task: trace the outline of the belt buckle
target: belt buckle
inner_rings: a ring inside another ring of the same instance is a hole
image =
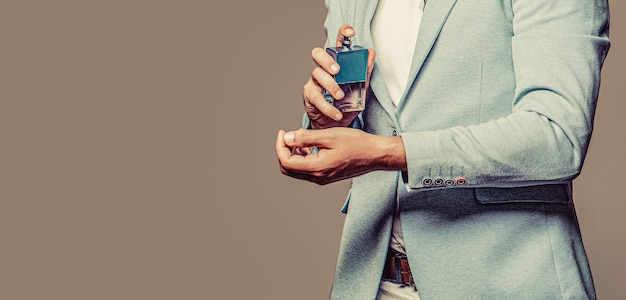
[[[399,253],[394,253],[394,269],[395,273],[396,283],[400,284],[403,286],[407,285],[406,284],[402,275],[402,259],[406,259],[406,255]]]
[[[399,284],[404,287],[415,287],[415,285],[410,267],[408,264],[408,260],[407,255],[391,249],[392,251],[390,257],[390,262],[392,266],[392,272],[395,278],[389,278],[393,280],[392,282]],[[402,261],[406,261],[406,269],[405,274],[403,274]]]

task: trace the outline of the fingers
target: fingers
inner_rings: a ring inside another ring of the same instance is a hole
[[[291,151],[286,145],[284,142],[285,131],[283,130],[279,130],[276,142],[275,149],[276,152],[279,160],[282,164],[283,161],[287,161],[291,155]]]
[[[317,66],[311,73],[311,77],[304,86],[303,93],[303,98],[307,114],[311,122],[311,127],[316,129],[334,127],[340,127],[347,126],[354,118],[358,113],[347,112],[343,113],[338,109],[327,101],[328,94],[336,100],[341,100],[345,97],[345,93],[337,83],[334,76],[338,74],[340,67],[335,61],[331,55],[321,48],[316,48],[312,50],[311,55]],[[344,25],[339,30],[337,37],[337,46],[341,46],[344,38],[356,35],[353,27],[349,25]],[[375,57],[375,52],[371,48],[368,53],[368,70],[366,84],[366,88],[368,88],[370,75],[373,68]]]
[[[276,142],[276,153],[279,160],[281,172],[286,175],[297,178],[310,180],[308,174],[311,172],[316,171],[317,159],[315,155],[293,155],[290,149],[286,141],[293,143],[295,139],[294,133],[305,131],[301,129],[297,131],[286,133],[282,130],[279,131]],[[297,139],[301,139],[300,135]]]
[[[320,48],[314,48],[312,51],[312,57],[316,64],[322,68],[330,74],[335,75],[339,72],[340,67],[333,59],[324,49]],[[340,27],[336,40],[336,47],[341,47],[344,37],[350,37],[354,36],[355,32],[351,25],[344,25]]]
[[[339,121],[343,118],[343,114],[335,107],[327,101],[321,91],[322,87],[321,88],[317,82],[312,77],[305,85],[303,91],[303,98],[305,106],[306,112],[314,112],[316,111],[322,114],[326,117],[334,120]],[[343,91],[339,94],[343,97]],[[333,79],[333,83],[336,84]],[[337,95],[336,91],[334,95]]]
[[[320,48],[314,48],[311,53],[313,59],[316,63],[319,66],[327,72],[332,75],[336,75],[339,71],[340,67],[328,53],[324,49]],[[344,25],[340,27],[336,40],[336,47],[341,47],[344,37],[351,37],[355,35],[354,29],[349,25]]]
[[[279,131],[276,142],[276,152],[281,163],[291,160],[299,160],[313,153],[312,149],[315,145],[320,144],[320,141],[316,141],[316,134],[308,134],[307,132],[312,130],[300,129],[296,131],[286,132],[282,130]],[[292,149],[299,149],[296,151],[292,151]]]
[[[364,133],[359,130],[344,128],[330,128],[318,130],[307,130],[301,129],[289,132],[279,131],[276,143],[276,149],[280,162],[280,169],[283,174],[291,177],[310,181],[320,184],[325,184],[366,173],[374,169],[367,158],[358,154],[368,142],[359,143],[355,141],[363,141]],[[289,148],[305,148],[318,145],[319,151],[312,155],[299,155],[290,153]]]
[[[311,56],[314,61],[317,65],[323,69],[328,73],[332,75],[336,75],[339,71],[340,67],[330,55],[322,48],[316,47],[311,52]]]
[[[343,117],[340,111],[326,101],[322,93],[322,89],[328,91],[332,97],[339,100],[344,98],[345,94],[336,82],[333,76],[339,71],[339,66],[330,55],[320,48],[315,48],[312,52],[312,57],[318,66],[311,72],[311,80],[305,84],[303,94],[305,102],[309,109],[314,108],[327,117],[339,122]]]
[[[341,47],[344,37],[352,37],[356,34],[352,26],[347,24],[342,26],[341,26],[338,32],[336,40],[336,47]]]
[[[345,94],[335,80],[335,78],[320,67],[315,67],[311,74],[311,78],[322,88],[328,91],[334,98],[339,100],[344,98]]]
[[[294,131],[286,132],[283,136],[283,142],[285,146],[290,147],[296,147],[300,148],[311,147],[328,148],[332,148],[332,142],[335,137],[335,132],[338,130],[334,129],[314,130],[307,130],[301,129]]]

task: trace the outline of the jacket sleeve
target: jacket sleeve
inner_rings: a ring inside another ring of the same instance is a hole
[[[435,131],[407,132],[401,134],[405,145],[408,172],[404,175],[408,189],[432,188],[429,176],[435,170],[452,170],[451,175],[465,178],[466,186],[481,187],[499,187],[543,184],[549,182],[570,181],[580,173],[590,140],[600,81],[600,69],[609,48],[608,33],[608,3],[604,0],[512,0],[513,20],[512,57],[516,86],[512,112],[507,116],[477,125],[449,128]]]

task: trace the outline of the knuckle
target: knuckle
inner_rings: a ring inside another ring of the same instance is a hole
[[[326,73],[325,70],[318,66],[314,68],[311,73],[311,77],[317,80],[318,79],[319,79]]]
[[[309,98],[310,96],[310,87],[307,85],[305,85],[302,90],[303,99],[304,98]]]
[[[300,144],[305,144],[305,146],[308,142],[308,139],[307,132],[303,129],[301,128],[294,132],[294,141],[299,143]]]
[[[310,104],[317,107],[317,105],[318,107],[320,102],[318,97],[315,96],[310,94],[307,98],[309,104]]]
[[[319,89],[315,83],[311,80],[309,80],[303,87],[302,92],[303,96],[311,97],[316,90],[320,90]]]
[[[310,77],[304,85],[303,84],[303,89],[305,90],[310,88],[315,85],[314,84],[313,80]]]
[[[306,90],[304,90],[303,93],[303,101],[305,104],[314,105],[316,101],[314,96],[312,95],[310,91]]]
[[[312,58],[316,60],[321,56],[321,54],[325,52],[322,48],[318,47],[312,49],[311,54]]]

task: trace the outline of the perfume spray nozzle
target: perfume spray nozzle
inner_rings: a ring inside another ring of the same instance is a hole
[[[351,50],[352,46],[352,37],[350,36],[344,36],[343,38],[342,45],[342,49],[345,50]]]

